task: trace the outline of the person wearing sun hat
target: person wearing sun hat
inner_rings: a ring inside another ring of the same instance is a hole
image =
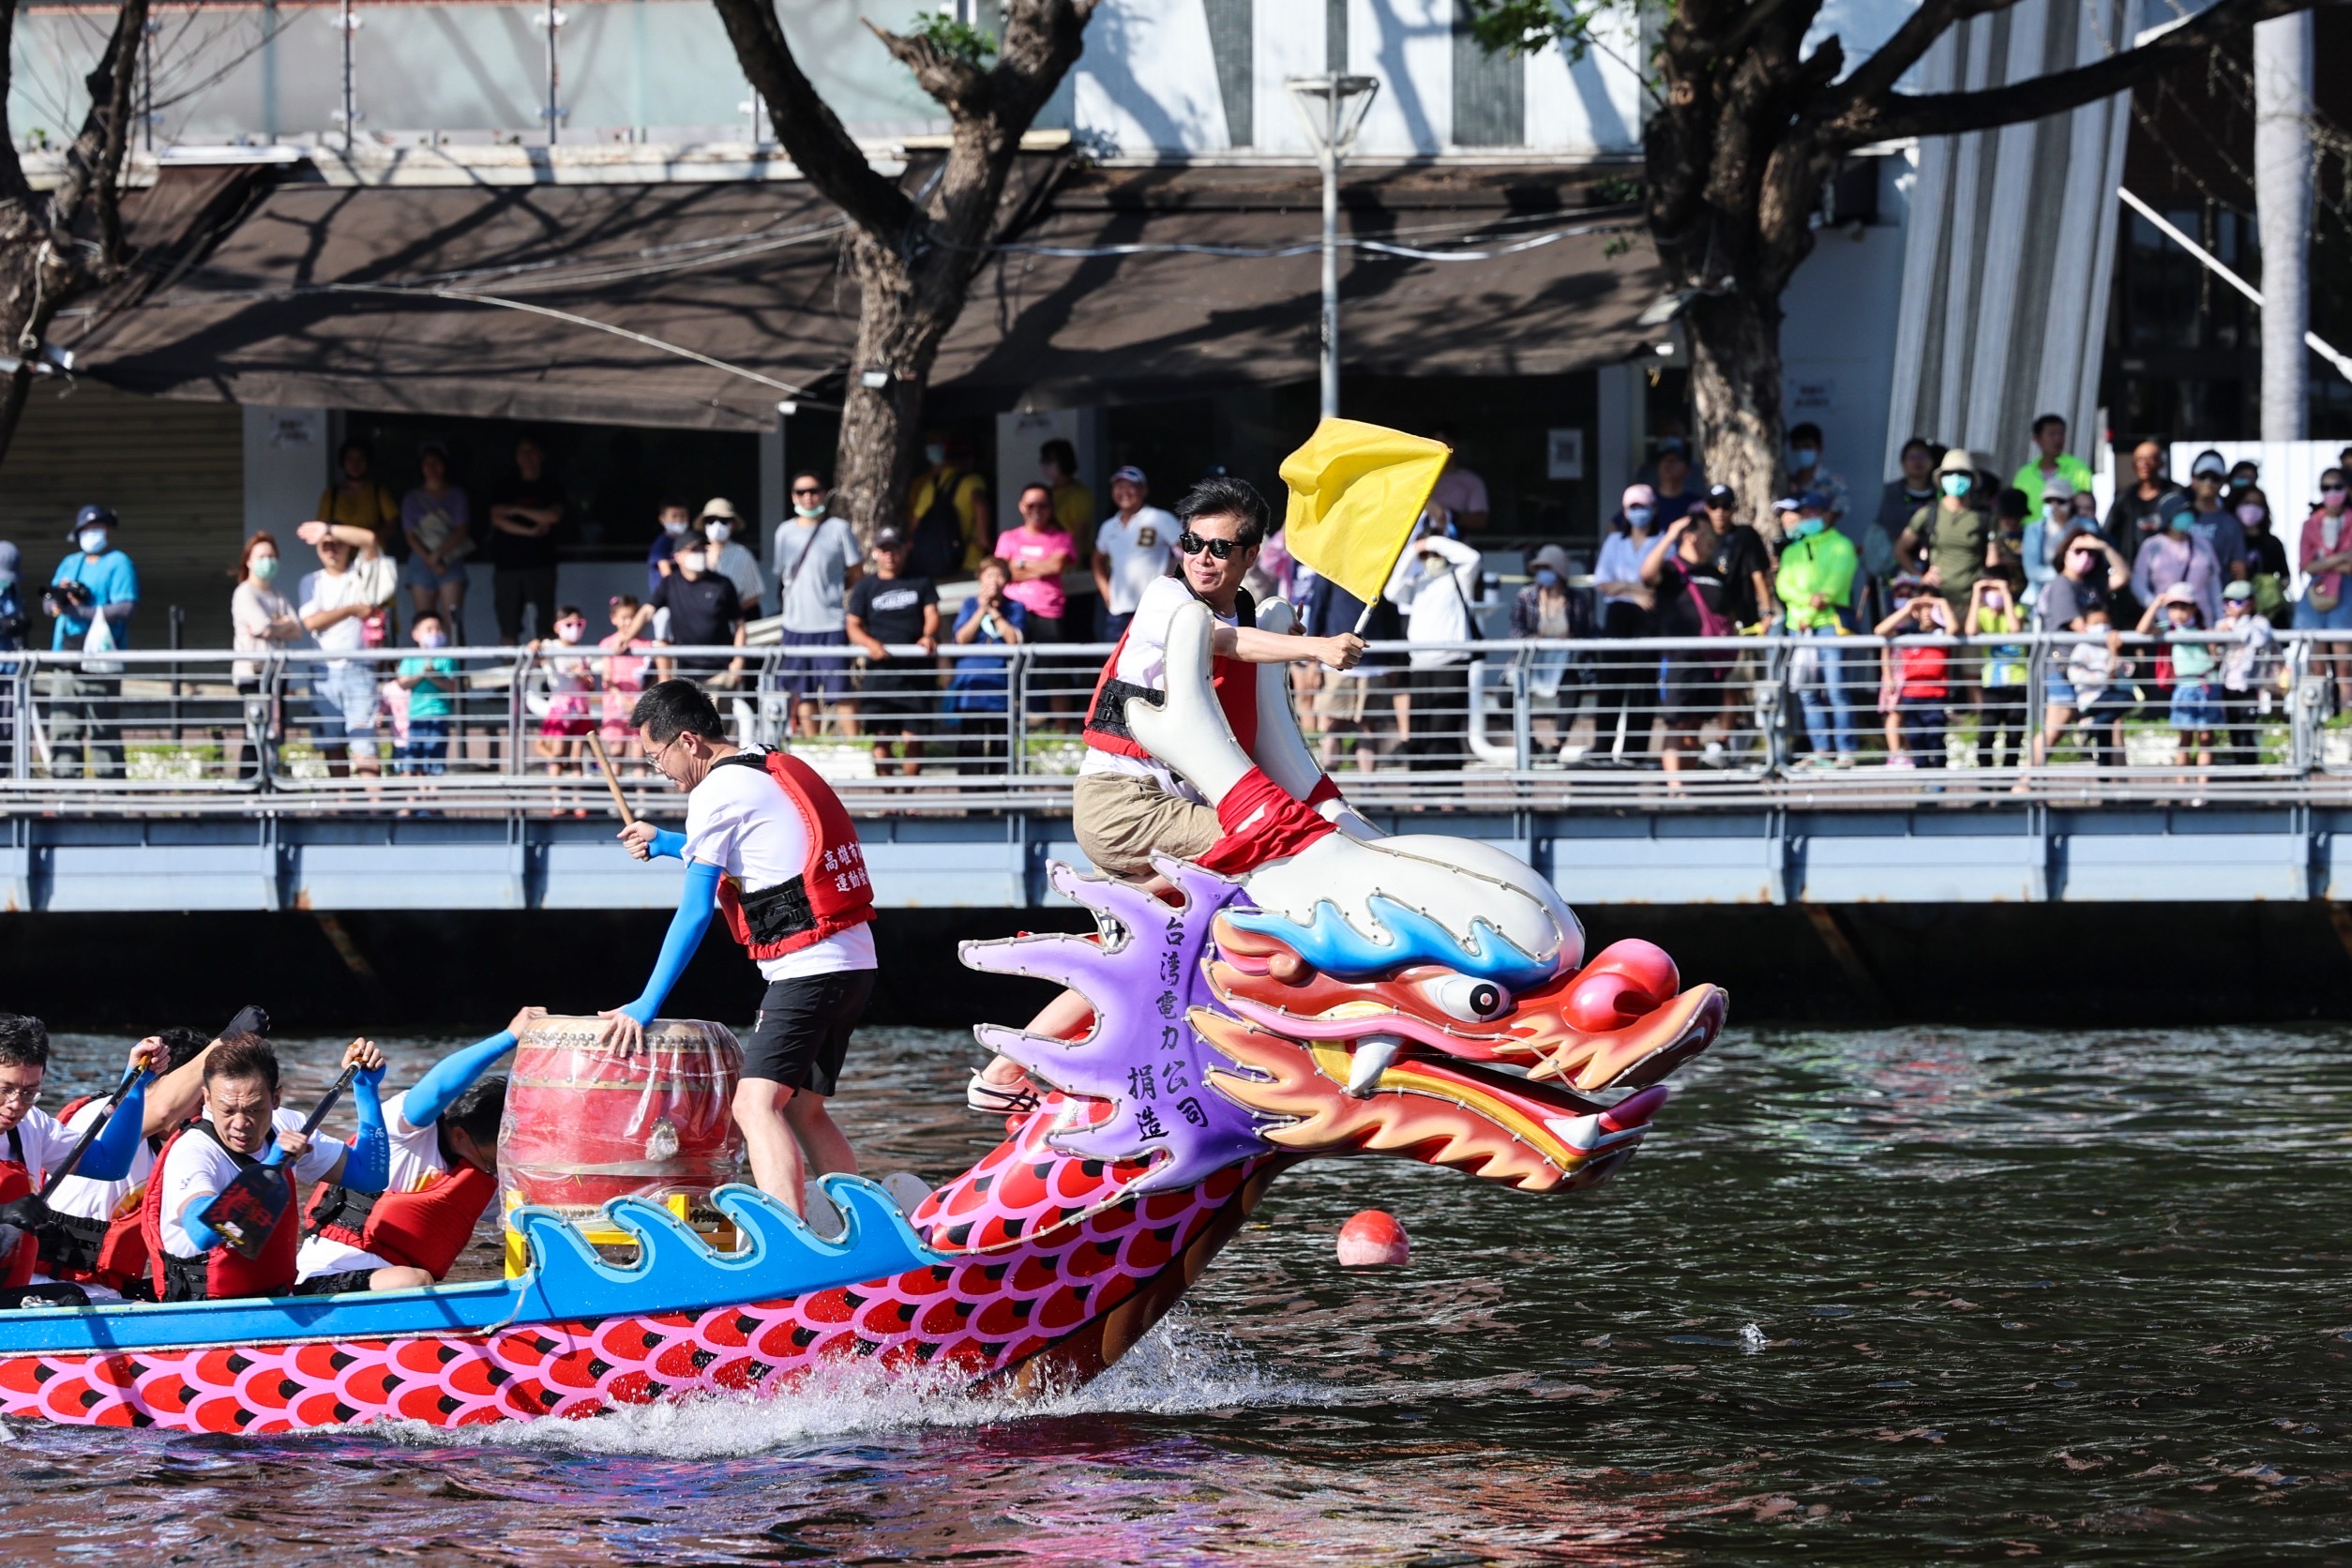
[[[1895,546],[1900,569],[1917,575],[1954,611],[1955,618],[1964,615],[1974,581],[1993,566],[1996,540],[1988,498],[1978,497],[1980,463],[1965,447],[1948,449],[1936,471],[1937,502],[1918,511]]]

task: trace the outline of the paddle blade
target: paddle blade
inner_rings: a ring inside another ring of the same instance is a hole
[[[214,1038],[226,1039],[241,1033],[267,1036],[271,1024],[266,1011],[258,1004],[249,1004],[240,1010]]]
[[[258,1166],[245,1169],[215,1198],[202,1218],[239,1254],[250,1259],[259,1257],[292,1199],[292,1185],[282,1166]]]

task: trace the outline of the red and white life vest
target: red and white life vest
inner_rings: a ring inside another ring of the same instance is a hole
[[[387,1263],[421,1269],[441,1279],[462,1253],[498,1185],[493,1176],[475,1167],[461,1164],[453,1169],[435,1172],[424,1186],[400,1193],[369,1194],[322,1183],[314,1191],[305,1218],[308,1232],[384,1259]]]
[[[714,764],[761,767],[799,812],[808,850],[801,872],[776,886],[744,892],[731,877],[721,881],[716,898],[730,930],[755,961],[783,957],[874,919],[870,877],[854,826],[836,793],[813,769],[786,751],[737,752]]]
[[[203,1136],[217,1143],[242,1169],[262,1163],[255,1157],[229,1148],[207,1120],[199,1120],[174,1132],[159,1153],[140,1207],[141,1229],[153,1264],[153,1284],[157,1300],[163,1303],[283,1294],[294,1285],[302,1227],[294,1197],[294,1177],[290,1162],[277,1168],[288,1186],[288,1201],[258,1258],[248,1259],[224,1243],[193,1259],[168,1253],[161,1233],[164,1173],[172,1150],[183,1137]]]
[[[1087,745],[1111,753],[1152,761],[1152,754],[1133,737],[1126,725],[1125,710],[1129,701],[1163,701],[1164,691],[1119,679],[1116,674],[1132,625],[1104,667],[1091,700],[1081,737]],[[1237,658],[1213,656],[1210,680],[1219,706],[1243,751],[1254,752],[1258,722],[1256,668]],[[1237,621],[1242,627],[1255,626],[1254,601],[1245,589],[1236,598]]]
[[[0,1203],[30,1196],[38,1189],[23,1153],[22,1131],[20,1126],[12,1126],[8,1133],[7,1157],[0,1160]],[[38,1242],[36,1232],[24,1232],[0,1265],[0,1286],[14,1289],[29,1283],[38,1260]]]

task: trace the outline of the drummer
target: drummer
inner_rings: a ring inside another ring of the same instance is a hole
[[[602,1013],[605,1043],[626,1054],[636,1049],[717,910],[767,982],[732,1106],[758,1187],[799,1214],[809,1173],[856,1173],[856,1158],[824,1104],[835,1093],[849,1041],[872,994],[876,966],[870,882],[856,832],[836,793],[811,768],[784,751],[744,752],[728,740],[716,708],[693,682],[664,680],[641,694],[632,716],[648,760],[688,797],[684,834],[633,822],[619,835],[633,857],[677,856],[688,864],[684,894],[652,975],[638,1001]]]

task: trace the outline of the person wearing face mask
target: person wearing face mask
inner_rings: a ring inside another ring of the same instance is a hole
[[[757,556],[737,539],[746,532],[735,508],[728,499],[716,496],[705,504],[697,525],[710,549],[706,553],[712,570],[732,582],[742,596],[744,616],[748,620],[759,616],[765,586]]]
[[[2258,486],[2249,486],[2239,491],[2233,509],[2245,534],[2247,576],[2242,580],[2252,588],[2254,611],[2274,623],[2284,619],[2289,609],[2285,591],[2289,571],[2286,545],[2276,534],[2266,492]]]
[[[1510,614],[1510,635],[1514,640],[1590,640],[1598,634],[1595,596],[1591,588],[1571,588],[1572,563],[1566,551],[1556,543],[1541,547],[1530,559],[1530,582],[1514,597]],[[1566,727],[1560,722],[1564,710],[1576,700],[1570,680],[1572,656],[1564,649],[1537,651],[1530,655],[1529,694],[1534,744],[1540,751],[1557,756],[1564,742]]]
[[[1792,492],[1819,494],[1825,501],[1824,516],[1830,526],[1847,534],[1859,549],[1862,546],[1862,520],[1851,516],[1847,489],[1842,478],[1828,469],[1822,460],[1823,433],[1819,426],[1806,421],[1790,428],[1787,433],[1788,488]]]
[[[2029,518],[2022,533],[2018,552],[2025,586],[2019,596],[2019,606],[2030,610],[2043,585],[2058,575],[2058,552],[2061,541],[2074,530],[2076,516],[2072,505],[2074,492],[2070,482],[2063,474],[2052,476],[2043,487],[2042,515]]]
[[[2066,494],[2090,490],[2095,476],[2089,467],[2078,457],[2065,451],[2068,422],[2060,415],[2051,412],[2035,418],[2031,430],[2035,452],[2010,481],[2013,487],[2026,493],[2029,517],[2042,515],[2048,487],[2056,480],[2064,479]]]
[[[588,628],[584,613],[579,607],[566,604],[557,610],[553,623],[554,640],[550,642],[535,641],[530,647],[550,692],[550,707],[543,717],[535,744],[536,754],[547,761],[550,776],[586,771],[586,737],[596,730],[597,660],[580,651]],[[574,816],[585,816],[584,808],[573,808]]]
[[[774,561],[778,581],[782,643],[787,649],[845,646],[846,642],[846,596],[864,574],[863,552],[854,531],[846,520],[829,513],[824,480],[813,471],[801,471],[790,482],[794,515],[778,524],[774,540]],[[821,731],[822,704],[832,703],[837,724],[844,735],[855,735],[857,712],[846,655],[789,652],[777,670],[778,692],[792,705],[794,732],[812,739]]]
[[[990,554],[994,540],[989,523],[990,503],[987,480],[976,471],[969,441],[936,431],[927,432],[924,455],[927,467],[911,482],[905,515],[913,520],[910,571],[939,580],[955,576],[958,570],[972,570]]]
[[[1945,598],[1955,624],[1965,616],[1973,583],[1996,565],[1998,545],[1988,506],[1979,505],[1977,462],[1965,448],[1950,448],[1936,469],[1938,501],[1916,514],[1895,546],[1901,569],[1921,576],[1926,586]]]
[[[1802,650],[1791,667],[1813,765],[1855,766],[1858,743],[1845,656],[1834,641],[1848,632],[1859,569],[1859,555],[1846,535],[1830,529],[1813,495],[1785,497],[1775,505],[1785,537],[1774,585],[1790,634],[1819,641]]]
[[[2195,527],[2194,514],[2184,511],[2168,516],[2165,532],[2146,541],[2133,564],[2130,580],[2133,596],[2142,606],[2152,607],[2173,587],[2184,585],[2208,626],[2220,619],[2221,589],[2229,579],[2225,565]]]
[[[447,624],[437,611],[417,615],[412,626],[412,638],[420,654],[402,657],[395,669],[394,685],[406,694],[405,731],[397,753],[396,771],[404,776],[442,776],[445,771],[448,735],[452,710],[451,696],[460,684],[455,660],[439,652],[448,644]]]
[[[663,608],[670,610],[671,644],[679,647],[743,647],[746,636],[741,599],[732,582],[708,569],[708,542],[689,535],[673,553],[673,570],[664,575],[655,595],[636,611],[624,641],[636,638]],[[739,653],[730,661],[716,656],[681,656],[660,660],[663,680],[681,674],[713,686],[731,686],[739,678],[745,664]]]
[[[259,530],[245,540],[231,604],[234,649],[240,655],[266,656],[309,643],[309,635],[293,605],[277,587],[280,565],[278,544],[272,533]],[[251,738],[256,774],[265,763],[267,748],[278,737],[279,724],[262,686],[262,664],[258,658],[238,658],[232,667],[234,684],[244,702],[246,734]],[[230,743],[227,770],[232,776],[242,776],[242,737]]]
[[[2193,463],[2190,490],[2192,504],[2189,513],[2191,531],[2223,566],[2224,580],[2245,580],[2249,575],[2244,527],[2223,495],[2227,484],[2227,466],[2219,453],[2209,449],[2198,456]],[[2218,619],[2218,597],[2208,611],[2202,598],[2198,601],[2209,626]]]
[[[1601,616],[1601,637],[1628,641],[1651,636],[1654,595],[1641,582],[1641,568],[1656,531],[1657,493],[1649,484],[1636,483],[1622,492],[1621,508],[1601,543],[1593,572]],[[1595,738],[1591,754],[1596,761],[1615,758],[1625,765],[1636,765],[1651,753],[1652,721],[1651,692],[1655,688],[1656,660],[1652,656],[1636,652],[1604,656],[1596,686]],[[1621,750],[1617,732],[1622,720]]]
[[[2297,552],[2305,585],[2294,623],[2299,629],[2336,633],[2352,631],[2352,509],[2347,508],[2347,469],[2339,466],[2321,473],[2319,501],[2303,524]],[[2352,711],[2352,661],[2338,649],[2326,649],[2327,662],[2333,667],[2338,712]]]
[[[692,513],[686,503],[668,498],[658,505],[656,531],[648,548],[645,564],[648,596],[657,591],[660,580],[677,545],[689,535],[693,527]]]
[[[44,611],[54,618],[52,650],[101,653],[129,645],[129,622],[138,599],[138,577],[130,558],[113,544],[119,520],[110,507],[95,505],[82,507],[68,538],[78,547],[59,564],[44,600]],[[52,776],[77,777],[83,776],[83,746],[87,741],[95,776],[118,776],[122,771],[122,756],[114,713],[120,690],[120,675],[106,670],[62,667],[43,671],[39,684],[49,705],[44,716],[51,746]]]

